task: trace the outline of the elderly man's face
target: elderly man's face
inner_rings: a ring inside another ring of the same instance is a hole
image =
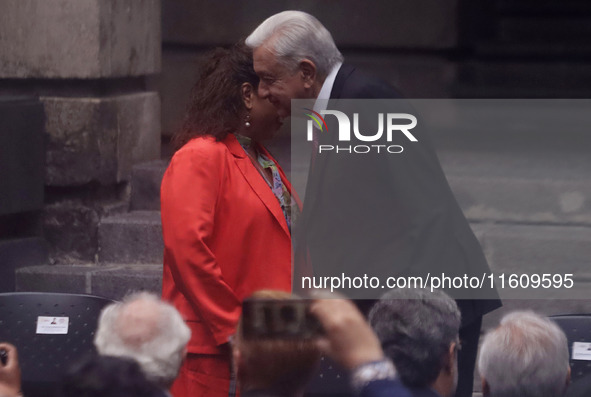
[[[260,79],[258,90],[259,96],[269,100],[277,109],[280,117],[286,117],[290,115],[291,111],[290,99],[303,99],[308,98],[304,85],[304,81],[299,70],[293,72],[289,70],[284,66],[277,62],[276,57],[267,49],[263,46],[254,50],[253,55],[254,69]]]

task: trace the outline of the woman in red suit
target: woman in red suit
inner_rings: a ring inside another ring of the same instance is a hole
[[[206,63],[193,90],[192,98],[183,127],[175,139],[180,149],[176,151],[164,176],[161,188],[161,209],[164,246],[163,298],[173,303],[183,315],[192,332],[187,358],[171,391],[175,397],[228,396],[231,375],[228,338],[233,334],[240,315],[242,300],[257,290],[266,289],[290,291],[292,278],[291,259],[291,225],[299,212],[300,204],[280,166],[259,142],[269,138],[280,128],[281,122],[272,104],[257,95],[258,78],[253,69],[250,51],[240,44],[229,50],[216,50]]]

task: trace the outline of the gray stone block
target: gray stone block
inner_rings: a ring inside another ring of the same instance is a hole
[[[111,266],[107,269],[102,269],[94,273],[92,277],[92,294],[103,296],[118,300],[130,293],[141,291],[149,291],[161,296],[162,288],[162,265],[149,265],[144,264],[140,265]]]
[[[106,218],[101,221],[99,228],[99,263],[125,263],[129,264],[146,263],[162,263],[163,246],[160,215],[158,211],[134,211],[129,213]]]
[[[300,0],[296,1],[286,0],[281,1],[259,0],[237,3],[230,0],[212,2],[186,1],[163,1],[163,41],[204,45],[230,44],[247,35],[260,23],[269,16],[284,10],[295,9],[308,12],[317,17],[331,32],[340,47],[423,48],[441,49],[455,46],[457,39],[457,0],[440,1],[434,0],[407,1],[401,0],[384,0],[372,2],[370,6],[366,3],[353,0],[327,1]],[[202,12],[206,6],[208,13]]]
[[[62,265],[56,266],[47,265],[45,266],[36,266],[28,267],[17,270],[16,275],[16,287],[17,291],[30,292],[49,292],[78,293],[87,294],[91,293],[90,283],[92,272],[96,266],[89,265],[67,266]]]
[[[40,292],[54,292],[91,294],[119,300],[128,293],[143,290],[154,292],[159,295],[161,291],[162,265],[153,265],[149,264],[139,265],[104,265],[83,264],[79,265],[35,266],[23,268],[17,271],[17,291]]]
[[[53,258],[61,263],[69,263],[83,261],[94,261],[98,249],[97,236],[98,226],[101,215],[101,209],[86,205],[79,201],[65,200],[46,205],[43,214],[43,226],[44,234],[51,248],[51,253]]]
[[[133,167],[131,181],[131,201],[130,206],[131,210],[141,210],[160,211],[160,187],[164,173],[168,165],[168,161],[158,160],[155,161],[137,165]]]
[[[46,114],[46,130],[49,137],[46,159],[47,167],[46,184],[53,186],[81,185],[93,181],[97,181],[103,184],[111,184],[129,179],[132,165],[140,162],[158,159],[160,155],[160,105],[157,93],[148,92],[135,94],[101,98],[74,98],[42,97]]]
[[[7,78],[92,78],[134,76],[157,73],[160,69],[161,34],[160,25],[160,0],[5,0],[0,15],[0,51],[3,55],[0,61],[0,77]]]

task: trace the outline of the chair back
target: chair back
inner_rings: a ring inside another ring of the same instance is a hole
[[[93,341],[99,314],[103,307],[113,302],[111,299],[90,295],[55,293],[18,292],[20,293],[0,293],[0,341],[9,342],[17,347],[21,369],[23,392],[25,396],[29,397],[54,395],[56,388],[67,369],[79,359],[95,352]]]
[[[563,330],[567,338],[569,349],[569,361],[571,368],[571,380],[574,382],[580,379],[591,375],[591,354],[585,359],[573,359],[575,342],[579,343],[587,343],[591,350],[591,315],[579,314],[577,315],[558,315],[549,317]],[[578,353],[576,357],[582,358]]]

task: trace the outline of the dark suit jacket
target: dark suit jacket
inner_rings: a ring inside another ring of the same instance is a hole
[[[296,250],[308,250],[315,276],[369,276],[376,275],[383,281],[389,276],[414,275],[455,275],[472,274],[482,278],[483,273],[491,274],[481,248],[451,191],[426,131],[419,124],[412,132],[419,142],[411,142],[400,132],[393,142],[379,142],[386,144],[399,144],[405,148],[402,154],[388,154],[352,155],[330,152],[317,155],[309,175],[301,223],[301,241],[296,241]],[[341,99],[401,99],[400,94],[385,82],[366,75],[350,65],[343,64],[337,75],[331,94],[331,101]],[[468,300],[458,302],[462,311],[463,323],[467,324],[477,317],[500,306],[499,300]],[[337,127],[329,123],[334,117],[325,116],[329,133],[320,133],[320,144],[339,145]],[[413,113],[409,105],[400,100],[397,108],[387,111]],[[342,290],[352,298],[364,298],[358,290]],[[375,297],[386,291],[387,289],[374,291]],[[351,140],[351,145],[368,143]],[[451,295],[457,298],[454,290],[447,290]]]
[[[393,380],[382,380],[370,382],[369,384],[362,389],[359,395],[362,397],[440,397],[436,392],[428,388],[408,388],[402,384],[402,382],[398,379]]]

